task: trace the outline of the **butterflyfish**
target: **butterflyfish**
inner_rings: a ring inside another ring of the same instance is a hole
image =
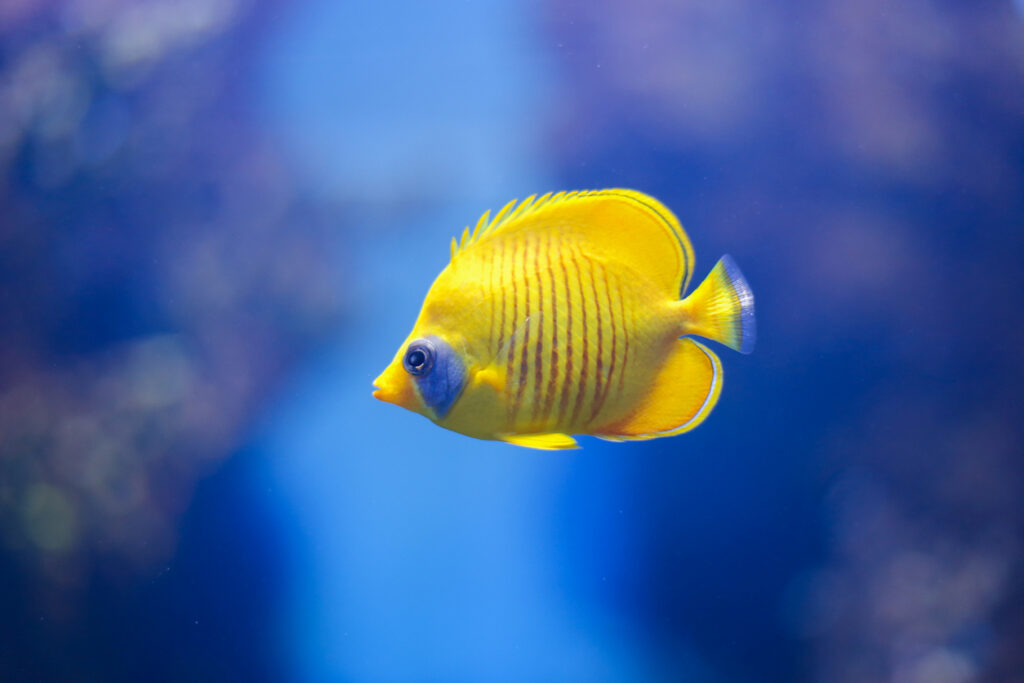
[[[430,287],[412,331],[375,383],[374,397],[426,416],[440,426],[465,435],[541,449],[577,448],[573,435],[590,435],[615,442],[679,435],[699,425],[716,405],[722,388],[723,369],[716,353],[694,337],[712,340],[742,353],[751,353],[756,339],[753,293],[733,259],[724,255],[697,288],[684,298],[696,265],[690,240],[673,213],[657,200],[635,190],[610,189],[547,194],[510,202],[492,218],[486,211],[473,228],[452,241],[450,261]]]

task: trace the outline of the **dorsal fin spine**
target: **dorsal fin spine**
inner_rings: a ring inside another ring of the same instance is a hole
[[[506,217],[505,222],[511,221],[527,212],[535,202],[537,195],[535,194],[529,196],[522,202]]]
[[[490,210],[486,210],[480,217],[473,231],[471,239],[475,240],[479,237],[481,232],[481,228],[486,226],[488,223],[488,219],[490,214]]]
[[[518,201],[517,199],[513,199],[504,206],[498,213],[494,218],[491,223],[492,228],[496,226],[501,223],[503,219],[506,215]]]

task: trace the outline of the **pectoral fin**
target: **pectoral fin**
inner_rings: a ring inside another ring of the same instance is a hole
[[[722,384],[722,371],[720,361],[712,351],[692,339],[679,339],[645,397],[627,418],[599,431],[594,435],[609,440],[639,440],[679,434],[694,428],[704,420],[717,402]]]
[[[477,372],[474,377],[474,381],[479,384],[487,385],[497,392],[501,392],[504,390],[506,381],[506,373],[501,369],[496,366],[492,365]]]
[[[510,434],[500,435],[498,438],[509,443],[529,448],[545,450],[555,450],[579,448],[578,444],[571,436],[560,433],[549,433],[545,434]]]

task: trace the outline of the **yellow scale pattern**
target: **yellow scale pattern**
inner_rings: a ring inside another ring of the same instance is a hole
[[[598,424],[621,391],[628,372],[630,333],[628,295],[618,276],[599,261],[591,259],[575,244],[555,233],[543,235],[511,235],[493,250],[494,262],[488,264],[489,280],[501,295],[493,300],[490,347],[495,359],[506,367],[507,425],[510,432],[582,432]]]

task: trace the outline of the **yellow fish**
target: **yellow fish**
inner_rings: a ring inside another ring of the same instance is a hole
[[[717,355],[689,335],[704,337],[749,354],[755,342],[754,295],[733,260],[725,255],[693,293],[681,300],[695,267],[689,238],[671,211],[652,197],[627,189],[607,189],[531,196],[521,203],[510,202],[491,219],[486,211],[471,232],[467,226],[460,240],[452,240],[451,259],[429,290],[413,330],[375,384],[375,397],[424,415],[446,429],[481,439],[500,440],[532,448],[557,449],[578,447],[571,435],[591,435],[614,441],[649,439],[687,432],[704,420],[717,402],[722,384],[722,367]]]

